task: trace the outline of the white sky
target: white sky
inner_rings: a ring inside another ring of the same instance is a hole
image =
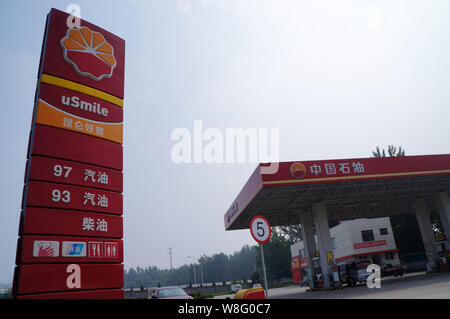
[[[125,267],[148,266],[169,267],[168,246],[173,247],[174,268],[191,261],[186,257],[223,252],[228,254],[253,241],[248,230],[224,232],[223,216],[257,164],[173,164],[169,153],[175,143],[169,138],[176,127],[184,127],[192,131],[194,120],[202,120],[204,128],[280,128],[280,156],[282,161],[362,157],[369,157],[376,146],[401,145],[409,155],[450,153],[450,92],[448,88],[450,73],[450,1],[274,1],[231,1],[145,1],[78,1],[83,18],[126,39],[126,69],[124,147],[124,221]],[[26,155],[36,79],[46,14],[52,6],[63,11],[72,1],[0,1],[0,30],[4,29],[0,63],[0,87],[3,121],[0,127],[0,166],[0,231],[1,235],[0,283],[12,280]]]

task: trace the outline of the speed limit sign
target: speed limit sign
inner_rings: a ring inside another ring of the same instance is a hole
[[[268,242],[270,238],[271,234],[271,230],[270,225],[266,218],[262,216],[257,216],[253,217],[250,223],[250,229],[252,237],[260,244],[264,244]]]

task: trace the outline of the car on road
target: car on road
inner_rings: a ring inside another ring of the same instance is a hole
[[[177,286],[171,286],[169,287],[161,287],[154,289],[149,298],[150,299],[193,299],[193,297],[191,296],[185,291],[181,288]]]
[[[394,266],[390,263],[386,263],[388,264],[384,264],[381,268],[381,276],[383,277],[387,276],[391,276],[393,275],[395,277],[399,276],[403,276],[404,272],[406,271],[407,267],[406,265],[400,265]]]
[[[368,260],[362,260],[355,262],[345,263],[338,266],[338,273],[341,283],[353,287],[358,283],[362,283],[366,281],[370,274],[366,271],[368,266],[372,263]]]
[[[261,284],[254,284],[252,288],[263,288]]]
[[[242,290],[243,288],[244,287],[240,284],[232,284],[231,286],[231,290],[234,294],[235,293],[239,290]]]

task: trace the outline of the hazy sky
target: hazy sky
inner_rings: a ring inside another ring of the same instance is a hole
[[[172,131],[181,126],[193,132],[194,120],[202,120],[204,128],[279,128],[281,161],[368,157],[376,146],[401,145],[409,155],[450,153],[450,41],[450,1],[362,1],[197,0],[187,1],[3,1],[0,5],[0,27],[2,38],[0,56],[0,92],[2,99],[2,123],[0,127],[0,192],[0,250],[0,282],[12,281],[26,155],[38,66],[46,15],[52,7],[65,11],[69,3],[80,4],[82,18],[126,39],[124,130],[124,219],[125,268],[152,265],[169,269],[168,247],[173,247],[173,266],[177,267],[190,262],[187,256],[197,257],[221,252],[232,253],[246,244],[254,243],[248,230],[224,232],[223,216],[255,168],[257,163],[233,164],[174,164],[171,159],[171,151],[176,142],[171,140]]]

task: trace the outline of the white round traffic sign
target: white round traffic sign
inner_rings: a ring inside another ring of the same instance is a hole
[[[257,216],[253,217],[250,223],[250,231],[252,236],[258,243],[263,244],[267,243],[269,241],[271,234],[271,230],[270,225],[266,218],[262,216]]]

